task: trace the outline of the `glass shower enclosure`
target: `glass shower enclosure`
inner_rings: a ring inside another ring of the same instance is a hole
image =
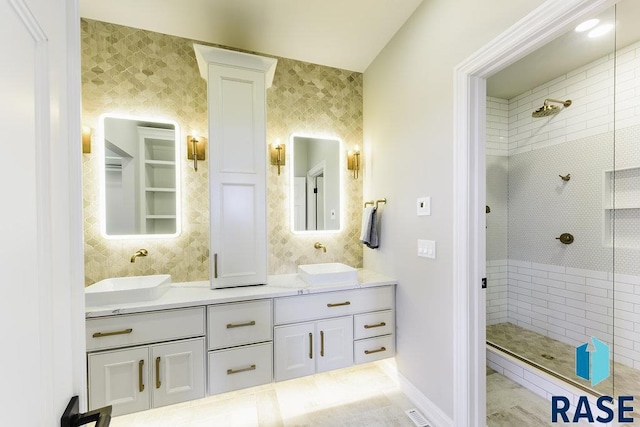
[[[640,1],[624,0],[594,18],[595,25],[583,31],[571,30],[487,80],[486,218],[487,264],[486,325],[488,367],[547,398],[553,393],[545,389],[545,383],[567,384],[566,391],[609,396],[632,395],[640,402],[640,29]]]

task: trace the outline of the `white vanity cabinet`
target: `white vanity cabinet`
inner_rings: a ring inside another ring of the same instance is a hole
[[[194,45],[201,76],[207,80],[208,90],[210,158],[210,182],[211,288],[218,288],[267,283],[266,179],[266,89],[271,86],[277,60],[250,54],[201,45]]]
[[[87,319],[88,374],[89,410],[113,404],[113,415],[119,415],[204,397],[205,393],[205,337],[204,307]],[[92,351],[101,348],[111,348],[110,350]]]
[[[317,290],[310,294],[301,289],[282,294],[284,288],[274,287],[273,293],[251,292],[251,288],[239,288],[230,303],[210,299],[213,293],[224,293],[223,299],[233,295],[234,290],[214,291],[206,288],[202,297],[194,298],[186,308],[160,309],[159,305],[134,314],[116,314],[119,310],[95,313],[86,320],[89,410],[112,404],[114,415],[121,415],[240,389],[308,375],[395,356],[395,285],[384,284],[376,286],[334,291]]]
[[[276,381],[280,381],[349,366],[354,364],[395,356],[394,286],[381,286],[369,288],[339,291],[278,298],[274,299],[274,317],[276,325],[274,329],[274,369]]]
[[[208,361],[208,386],[209,394],[216,394],[272,382],[273,363],[272,358],[273,351],[272,342],[273,325],[272,316],[272,299],[263,299],[251,301],[213,305],[208,307],[207,312]]]
[[[276,327],[275,332],[276,351],[275,362],[276,381],[281,381],[349,366],[353,364],[353,329],[351,316],[315,322]]]

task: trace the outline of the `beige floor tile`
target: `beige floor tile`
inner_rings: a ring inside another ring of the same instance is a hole
[[[112,427],[242,427],[246,426],[273,427],[305,426],[328,427],[380,426],[409,427],[414,426],[404,412],[416,406],[400,391],[395,374],[395,365],[388,360],[340,370],[209,397],[185,403],[117,417],[112,420]],[[531,425],[530,420],[534,420],[544,426],[548,425],[549,403],[533,393],[494,371],[488,370],[487,383],[487,426],[525,427]]]

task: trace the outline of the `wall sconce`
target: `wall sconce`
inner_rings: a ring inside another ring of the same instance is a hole
[[[280,167],[286,165],[286,149],[285,144],[280,143],[279,139],[275,144],[271,144],[270,151],[270,161],[271,165],[277,165],[278,171],[278,175],[280,175]]]
[[[82,153],[91,153],[91,144],[92,130],[90,127],[86,126],[82,126]]]
[[[199,136],[194,132],[193,135],[187,135],[187,156],[188,160],[193,160],[193,166],[195,171],[197,171],[197,161],[206,159],[205,152],[206,138]]]
[[[354,179],[358,178],[360,166],[360,152],[359,147],[357,144],[354,151],[349,150],[347,154],[347,166],[348,170],[353,171],[353,175]]]

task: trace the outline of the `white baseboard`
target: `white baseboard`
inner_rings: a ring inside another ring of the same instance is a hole
[[[433,427],[453,427],[455,422],[421,392],[406,378],[402,374],[397,373],[398,380],[401,391],[415,404],[417,409],[429,420]]]

